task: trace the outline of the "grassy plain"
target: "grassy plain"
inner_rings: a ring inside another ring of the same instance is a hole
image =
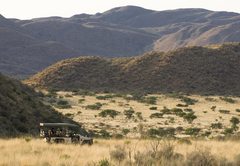
[[[94,165],[94,163],[98,166],[99,161],[105,158],[107,158],[109,162],[115,165],[119,164],[110,157],[110,151],[113,150],[116,145],[124,146],[127,153],[131,152],[132,161],[134,161],[134,155],[137,151],[144,152],[151,150],[151,140],[146,140],[134,139],[128,140],[124,139],[118,140],[112,139],[108,140],[100,139],[95,139],[95,143],[91,146],[85,145],[82,146],[78,145],[52,144],[45,143],[42,139],[33,139],[27,143],[24,139],[20,138],[18,139],[0,140],[0,165],[4,165],[8,166],[13,165],[23,165],[27,166],[34,165],[52,166],[75,165]],[[209,148],[211,152],[215,159],[221,158],[225,158],[229,160],[229,161],[233,161],[235,156],[239,154],[240,148],[240,143],[227,141],[223,142],[211,141],[192,141],[192,145],[182,144],[178,144],[177,141],[173,142],[174,148],[174,152],[182,154],[185,158],[187,154],[188,154],[194,151]],[[125,159],[120,165],[124,165]],[[128,154],[126,158],[130,158]],[[161,149],[161,146],[158,147]]]

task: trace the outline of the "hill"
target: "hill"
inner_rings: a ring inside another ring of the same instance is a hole
[[[10,78],[5,76],[0,73],[0,126],[1,138],[8,137],[13,137],[20,136],[26,134],[35,136],[39,136],[39,122],[64,122],[77,123],[72,120],[66,117],[65,117],[50,106],[44,105],[40,98],[44,94],[35,92],[33,89],[23,84],[19,81]]]
[[[3,74],[12,76],[19,75],[32,75],[59,61],[68,57],[75,58],[73,57],[78,57],[82,54],[61,43],[53,42],[47,40],[43,38],[34,36],[28,31],[24,29],[20,26],[5,18],[0,15],[0,36],[1,34],[0,43],[0,70]]]
[[[240,43],[227,43],[227,44],[207,46],[206,47],[198,46],[184,47],[164,53],[165,52],[150,52],[138,57],[109,59],[97,57],[81,57],[62,61],[55,64],[40,72],[28,80],[24,81],[24,83],[35,88],[42,89],[54,88],[65,89],[82,89],[96,91],[100,91],[107,90],[113,92],[145,92],[149,93],[168,92],[174,92],[208,93],[210,92],[218,94],[231,93],[237,94],[240,88],[239,82],[240,80],[239,74],[240,68],[238,64],[240,60]]]
[[[80,14],[75,15],[69,18],[54,17],[42,18],[37,18],[29,20],[7,19],[0,15],[0,33],[2,37],[0,40],[0,71],[4,74],[16,77],[21,75],[25,78],[38,72],[62,60],[74,58],[81,56],[98,56],[104,58],[137,57],[152,50],[157,51],[165,52],[185,46],[202,46],[232,42],[240,42],[239,38],[240,26],[240,14],[229,12],[218,12],[202,9],[183,9],[160,11],[149,10],[135,6],[124,6],[111,9],[102,13],[98,13],[94,15]]]

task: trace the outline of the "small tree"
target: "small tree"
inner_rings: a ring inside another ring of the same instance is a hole
[[[239,124],[239,119],[235,117],[232,117],[230,120],[230,122],[233,124],[231,125],[235,125]]]

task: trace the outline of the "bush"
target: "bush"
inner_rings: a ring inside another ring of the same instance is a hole
[[[79,98],[78,103],[81,103],[86,100],[84,99],[80,99]]]
[[[100,135],[104,138],[109,138],[110,137],[110,133],[108,132],[104,129],[101,130],[97,133],[102,134]]]
[[[240,112],[240,109],[237,109],[234,111],[239,112]]]
[[[216,107],[217,106],[213,106],[211,107],[212,111],[215,111]]]
[[[224,97],[220,97],[218,98],[222,100],[230,103],[234,103],[235,101],[231,98]]]
[[[69,103],[66,101],[61,100],[57,102],[57,105],[67,105]]]
[[[117,115],[118,115],[118,112],[114,110],[108,109],[103,111],[102,110],[99,114],[99,116],[104,117],[106,117],[108,115],[113,118]]]
[[[172,108],[171,111],[172,112],[176,114],[182,112],[183,112],[183,110],[179,108]]]
[[[178,104],[175,106],[180,107],[188,107],[188,105],[186,104]]]
[[[87,109],[98,110],[102,107],[100,106],[99,106],[95,104],[96,105],[87,105],[85,108]]]
[[[225,135],[230,134],[232,134],[234,130],[233,128],[226,128],[224,131],[224,133]]]
[[[157,110],[157,107],[151,107],[148,109],[153,110]]]
[[[171,113],[170,109],[166,108],[163,109],[159,111],[162,112],[164,114],[171,114]]]
[[[176,113],[177,116],[182,117],[186,115],[186,113],[184,112],[179,112],[181,113]]]
[[[190,98],[186,97],[184,98],[183,98],[182,102],[183,100],[186,104],[187,105],[193,105],[198,101]]]
[[[126,135],[131,131],[128,129],[122,129],[123,134]]]
[[[232,117],[230,120],[230,122],[233,124],[231,125],[235,125],[239,124],[239,119],[235,117]]]
[[[193,120],[197,118],[198,117],[193,114],[195,113],[189,113],[185,115],[184,114],[183,119],[189,121],[187,122],[192,123]]]
[[[184,109],[184,111],[188,112],[192,112],[193,110],[189,108],[185,108],[187,109]]]
[[[100,160],[98,163],[99,166],[110,166],[110,164],[107,158],[103,158],[105,159]]]
[[[220,113],[229,114],[230,111],[226,110],[219,110]]]
[[[197,135],[199,133],[200,129],[196,128],[188,128],[185,130],[185,134],[188,135]]]
[[[218,122],[220,123],[212,123],[210,127],[213,129],[222,129],[222,123]]]
[[[163,115],[163,113],[154,113],[150,115],[151,120],[153,118],[161,118]]]
[[[31,137],[26,137],[24,138],[26,142],[27,142],[31,141]]]

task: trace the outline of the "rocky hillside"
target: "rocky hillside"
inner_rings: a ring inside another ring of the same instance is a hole
[[[150,52],[137,57],[108,59],[95,56],[91,57],[82,57],[66,60],[64,60],[53,65],[24,82],[25,83],[35,88],[41,89],[56,88],[63,89],[67,88],[74,89],[81,89],[97,91],[101,91],[106,90],[114,92],[145,92],[149,93],[166,92],[174,92],[206,93],[211,92],[217,94],[233,93],[238,94],[240,87],[239,83],[240,79],[239,73],[240,71],[239,63],[240,59],[240,43],[227,43],[227,44],[207,46],[206,47],[198,46],[183,47],[165,53],[163,52]]]
[[[13,137],[20,136],[26,134],[35,136],[39,136],[39,122],[64,122],[77,123],[70,119],[65,117],[60,113],[56,111],[52,107],[44,105],[40,99],[43,94],[35,92],[33,89],[23,84],[19,81],[10,78],[5,76],[0,73],[0,134],[0,138],[9,137]]]

